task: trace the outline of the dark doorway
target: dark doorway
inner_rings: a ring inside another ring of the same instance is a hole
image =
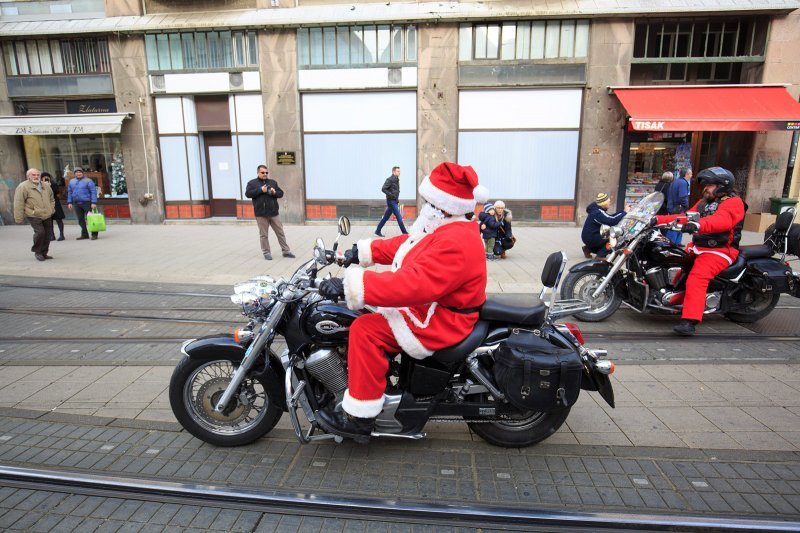
[[[240,195],[240,185],[236,168],[237,162],[232,145],[230,132],[212,132],[208,131],[203,133],[207,168],[209,198],[212,217],[235,217],[237,199]]]

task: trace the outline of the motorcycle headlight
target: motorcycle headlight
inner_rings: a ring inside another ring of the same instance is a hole
[[[258,309],[260,302],[258,295],[250,292],[241,292],[231,296],[230,298],[233,303],[241,306],[243,314],[249,314]]]
[[[601,225],[599,232],[601,236],[605,237],[608,236],[611,228],[610,226],[603,224],[605,225]]]

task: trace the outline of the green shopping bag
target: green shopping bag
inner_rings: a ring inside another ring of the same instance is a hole
[[[92,233],[97,232],[106,231],[106,225],[104,215],[98,212],[96,208],[86,215],[86,220],[87,230]]]

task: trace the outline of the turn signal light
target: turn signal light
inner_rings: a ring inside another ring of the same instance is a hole
[[[582,333],[577,325],[573,323],[564,323],[565,326],[569,331],[578,341],[582,346],[585,342]]]
[[[615,371],[615,364],[611,361],[602,360],[604,361],[596,361],[595,366],[596,370],[601,373],[607,375],[613,374]]]
[[[241,344],[245,344],[250,341],[253,337],[253,331],[245,328],[236,328],[234,331],[234,338],[237,343]]]

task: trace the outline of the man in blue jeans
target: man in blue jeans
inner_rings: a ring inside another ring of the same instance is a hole
[[[404,235],[408,233],[404,225],[398,202],[399,198],[399,183],[400,167],[394,166],[392,169],[392,173],[386,180],[382,188],[382,192],[386,195],[387,208],[383,216],[376,229],[375,234],[380,237],[384,237],[381,231],[385,224],[394,213],[401,231]]]
[[[90,239],[86,224],[86,214],[96,208],[97,198],[96,187],[92,179],[85,177],[82,167],[76,166],[73,172],[75,177],[69,182],[68,191],[68,208],[73,211],[73,205],[81,230],[81,236],[76,239],[78,240]],[[98,237],[98,232],[92,232],[91,239],[95,241]]]

